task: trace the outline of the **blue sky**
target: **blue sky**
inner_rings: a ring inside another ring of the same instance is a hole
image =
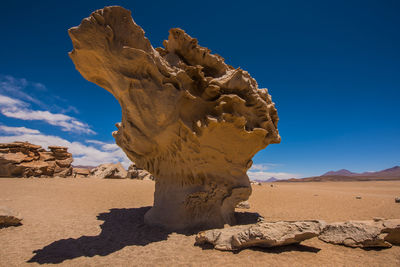
[[[268,89],[276,105],[280,119],[278,127],[282,138],[282,144],[271,145],[256,155],[250,177],[267,179],[271,176],[282,178],[318,175],[329,170],[345,168],[355,172],[379,170],[400,164],[400,16],[400,0],[355,1],[296,1],[282,0],[278,1],[200,1],[9,1],[2,3],[0,57],[0,142],[15,140],[27,140],[45,145],[53,144],[68,145],[75,158],[75,164],[96,164],[107,161],[122,161],[129,164],[123,153],[115,146],[111,133],[122,116],[117,102],[109,93],[84,79],[75,69],[67,53],[73,48],[66,29],[78,24],[93,11],[108,5],[120,5],[132,11],[133,19],[143,28],[154,47],[161,46],[162,41],[168,37],[168,30],[173,27],[180,27],[206,47],[225,58],[228,64],[245,69],[257,80],[260,87]]]

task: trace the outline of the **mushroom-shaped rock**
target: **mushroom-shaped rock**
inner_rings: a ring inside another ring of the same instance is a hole
[[[198,45],[198,41],[179,29],[171,29],[168,40],[164,41],[164,48],[153,48],[141,28],[132,20],[130,11],[118,6],[113,6],[95,11],[78,26],[71,28],[69,32],[74,48],[70,55],[77,69],[84,78],[106,89],[119,101],[122,111],[122,122],[117,124],[118,131],[113,133],[117,143],[127,155],[138,167],[149,171],[155,178],[154,206],[145,216],[145,221],[152,225],[159,225],[171,230],[220,227],[225,224],[234,224],[234,209],[237,203],[248,199],[252,191],[246,171],[252,164],[252,157],[260,150],[272,143],[280,143],[280,137],[277,129],[278,115],[267,89],[259,89],[256,81],[244,70],[227,65],[222,57],[212,54],[210,50]]]

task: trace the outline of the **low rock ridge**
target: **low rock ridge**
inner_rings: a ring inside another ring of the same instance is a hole
[[[215,249],[225,251],[234,251],[249,247],[273,247],[293,244],[297,244],[303,241],[317,236],[321,240],[328,243],[351,247],[370,248],[388,248],[394,245],[400,245],[400,219],[378,219],[368,221],[351,221],[327,224],[323,221],[314,220],[306,221],[289,221],[267,222],[262,220],[255,224],[243,225],[203,231],[196,235],[196,245],[212,244]]]
[[[67,151],[68,147],[54,146],[49,146],[49,152],[40,146],[25,142],[14,142],[12,143],[0,143],[0,177],[52,177],[56,176],[61,177],[67,177],[72,175],[72,167],[71,165],[73,161],[72,154]]]

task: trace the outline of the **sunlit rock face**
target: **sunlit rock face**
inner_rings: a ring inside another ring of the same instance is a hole
[[[280,137],[277,129],[278,115],[267,89],[259,89],[256,81],[244,70],[227,65],[222,57],[212,54],[209,49],[199,46],[197,41],[179,28],[171,29],[168,40],[164,41],[164,48],[153,48],[144,34],[143,29],[132,20],[130,11],[121,7],[113,6],[95,11],[77,27],[71,28],[69,32],[74,48],[70,55],[78,71],[88,80],[106,89],[119,101],[122,111],[122,122],[117,124],[118,130],[113,133],[117,143],[137,166],[147,170],[153,174],[156,180],[153,208],[146,214],[145,219],[148,224],[161,226],[171,230],[181,230],[220,227],[226,224],[234,224],[234,207],[240,202],[248,199],[251,193],[251,187],[246,172],[252,165],[252,157],[260,150],[272,143],[280,143]]]

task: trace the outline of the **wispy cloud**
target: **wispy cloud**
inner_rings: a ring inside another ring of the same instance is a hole
[[[0,136],[0,143],[4,143],[18,141],[27,141],[34,144],[39,145],[45,148],[52,145],[67,146],[69,152],[73,154],[74,161],[73,165],[81,165],[96,166],[100,164],[110,162],[112,163],[121,162],[126,169],[131,163],[123,151],[116,145],[112,143],[107,143],[95,140],[91,140],[91,142],[86,142],[93,144],[93,145],[70,141],[54,135],[45,135],[34,129],[30,129],[23,127],[18,127],[0,126],[9,131],[6,133],[15,133],[13,134]]]
[[[32,109],[28,103],[23,101],[19,99],[12,98],[4,95],[0,95],[0,113],[7,117],[23,120],[27,120],[29,121],[36,120],[45,122],[51,125],[60,127],[64,131],[79,133],[92,134],[96,134],[86,123],[82,122],[75,118],[71,116],[65,114],[57,113],[53,113],[49,111],[45,110],[36,110]]]
[[[18,134],[40,134],[40,131],[36,130],[37,129],[32,129],[24,127],[13,127],[0,125],[0,131],[5,132],[3,133]]]

